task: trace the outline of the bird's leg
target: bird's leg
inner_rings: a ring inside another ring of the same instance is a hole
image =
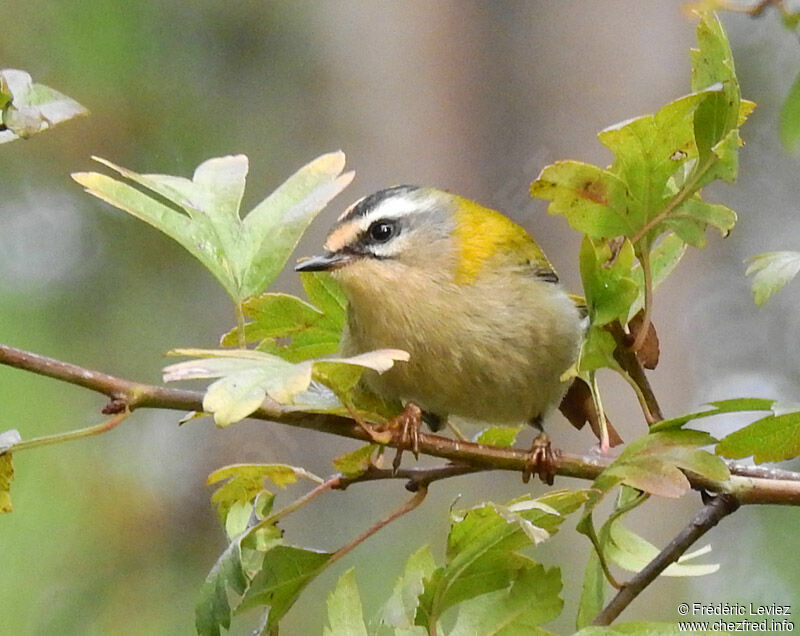
[[[401,429],[400,444],[392,464],[395,471],[399,469],[404,449],[409,446],[416,459],[419,457],[419,429],[423,420],[423,410],[415,403],[411,400],[405,406],[402,412],[384,424],[381,428],[383,430]]]
[[[557,449],[552,448],[549,436],[542,430],[541,417],[536,417],[530,424],[538,429],[539,433],[534,439],[525,464],[522,477],[524,483],[528,483],[532,474],[535,472],[541,481],[549,485],[553,484],[555,474],[560,453]]]

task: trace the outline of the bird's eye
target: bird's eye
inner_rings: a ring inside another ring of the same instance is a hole
[[[391,239],[396,233],[396,224],[389,221],[376,221],[369,226],[368,233],[370,238],[374,241],[380,243],[384,243]]]

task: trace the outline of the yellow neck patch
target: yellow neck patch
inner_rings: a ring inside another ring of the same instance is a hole
[[[489,260],[501,259],[510,265],[522,265],[528,262],[532,266],[552,269],[544,253],[524,229],[500,213],[485,207],[473,201],[456,196],[457,201],[455,216],[456,221],[454,233],[460,252],[455,281],[460,284],[472,283]]]

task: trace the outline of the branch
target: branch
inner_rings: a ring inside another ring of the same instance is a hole
[[[592,625],[610,625],[629,604],[671,564],[675,562],[689,547],[722,519],[739,508],[739,503],[734,496],[722,494],[709,499],[705,506],[681,532],[649,563],[624,586],[593,621]]]
[[[134,382],[0,344],[0,363],[77,385],[108,396],[116,409],[124,402],[132,412],[138,408],[158,408],[185,411],[202,410],[203,393]],[[766,471],[731,464],[733,476],[726,482],[716,482],[691,473],[686,475],[694,489],[734,495],[740,504],[765,504],[800,505],[800,475],[785,477],[785,471]],[[445,459],[462,466],[448,471],[499,470],[522,472],[529,461],[529,451],[515,448],[501,448],[420,432],[418,438],[420,453]],[[249,417],[351,438],[367,442],[373,441],[365,430],[351,419],[337,415],[294,412],[283,412],[276,403],[268,401]],[[561,476],[593,480],[611,463],[612,459],[561,453],[557,460],[555,473]],[[393,431],[387,446],[411,451],[408,440],[401,430]]]

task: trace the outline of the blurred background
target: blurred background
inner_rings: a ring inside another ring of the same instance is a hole
[[[19,68],[86,105],[92,114],[0,150],[0,342],[134,379],[159,383],[164,351],[179,346],[213,347],[235,319],[226,293],[187,253],[156,230],[83,193],[68,174],[100,167],[89,159],[95,154],[137,171],[188,175],[206,158],[237,152],[250,156],[250,173],[243,211],[249,209],[296,169],[321,153],[342,148],[357,179],[315,222],[296,255],[316,253],[329,226],[345,205],[374,190],[398,183],[435,184],[504,211],[536,234],[567,285],[578,292],[578,235],[526,192],[545,164],[568,157],[605,165],[612,159],[594,136],[607,125],[654,110],[689,90],[689,48],[694,45],[694,27],[681,2],[357,1],[196,2],[92,0],[76,3],[6,0],[3,4],[0,68]],[[226,463],[281,461],[329,475],[332,458],[357,446],[352,441],[260,422],[246,422],[220,431],[206,418],[177,427],[177,412],[142,411],[105,436],[21,453],[15,457],[14,513],[0,518],[0,631],[4,634],[191,634],[199,587],[225,542],[203,480]],[[751,301],[742,260],[760,252],[800,248],[798,158],[787,154],[778,141],[779,108],[800,65],[800,44],[769,12],[760,19],[724,14],[744,95],[760,105],[745,127],[739,184],[708,188],[707,197],[736,209],[741,221],[728,240],[710,234],[706,251],[692,250],[655,298],[663,361],[651,378],[666,414],[677,415],[712,399],[752,395],[800,402],[800,282],[787,288],[760,310]],[[709,535],[721,571],[698,580],[668,579],[653,584],[622,618],[676,621],[678,601],[792,603],[800,599],[797,509],[755,507],[742,510]],[[367,615],[376,613],[408,555],[425,541],[442,560],[449,504],[467,507],[486,499],[505,501],[542,485],[523,486],[517,475],[492,474],[437,483],[423,507],[383,531],[312,584],[283,623],[284,635],[321,633],[326,595],[342,571],[355,565]],[[0,431],[16,427],[27,438],[97,423],[104,398],[57,382],[0,366]],[[283,523],[289,542],[334,550],[406,498],[401,483],[361,485],[329,496]],[[535,555],[544,564],[564,563],[566,611],[552,629],[570,634],[589,545],[570,522]],[[631,525],[660,546],[673,536],[701,504],[694,493],[679,501],[652,501],[632,517]],[[603,376],[610,417],[628,440],[641,432],[641,417],[626,385]],[[555,414],[548,424],[558,447],[588,453],[594,442],[589,432],[574,432]],[[707,427],[718,434],[748,421],[731,417]],[[280,290],[298,292],[298,279],[289,271],[277,283]],[[562,488],[585,485],[561,479]],[[247,619],[234,632],[246,633]]]

